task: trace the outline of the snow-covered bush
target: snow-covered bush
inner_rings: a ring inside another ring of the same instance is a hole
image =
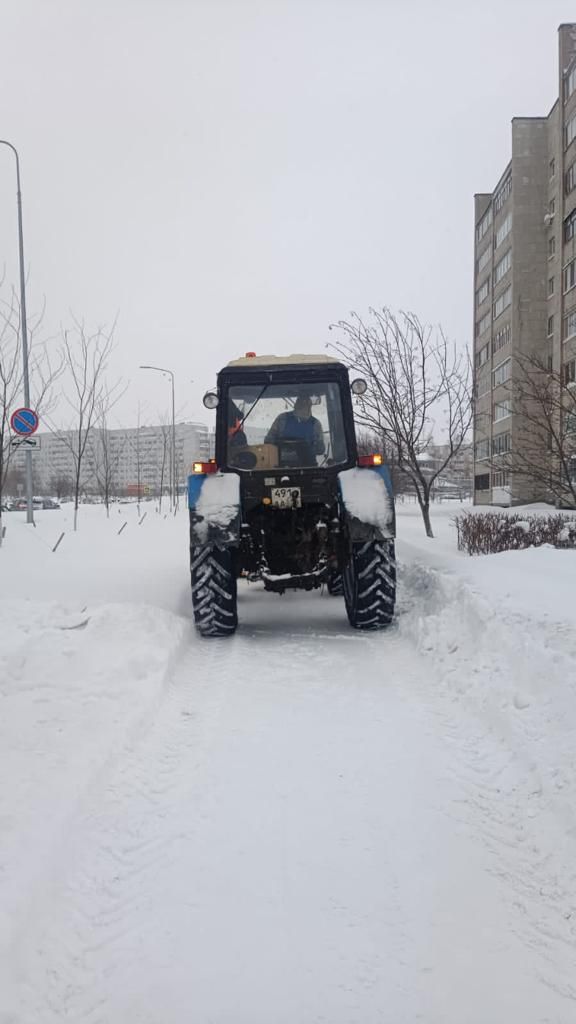
[[[569,513],[525,514],[491,511],[483,513],[471,512],[462,513],[454,517],[458,538],[458,548],[471,554],[487,554],[548,544],[557,548],[576,548],[576,518]]]

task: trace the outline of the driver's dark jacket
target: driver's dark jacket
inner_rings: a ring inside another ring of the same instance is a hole
[[[322,427],[319,420],[311,416],[306,419],[300,419],[291,411],[278,415],[265,438],[265,443],[276,444],[286,441],[303,441],[310,445],[314,455],[324,454],[325,448]]]

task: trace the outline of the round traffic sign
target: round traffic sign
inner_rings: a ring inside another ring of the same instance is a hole
[[[13,431],[20,435],[31,435],[37,431],[39,423],[39,419],[38,415],[34,410],[24,407],[16,410],[11,416],[10,423]]]

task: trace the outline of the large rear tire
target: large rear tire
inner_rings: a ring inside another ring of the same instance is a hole
[[[351,627],[361,630],[373,630],[383,628],[390,624],[394,613],[396,590],[396,572],[395,549],[393,540],[367,542],[359,544],[352,544],[350,553],[343,575],[344,594],[347,614]]]
[[[215,545],[191,546],[191,578],[192,600],[195,624],[202,636],[211,637],[220,637],[232,635],[237,627],[237,582],[234,570],[234,561],[232,549],[226,548],[219,548]]]
[[[343,581],[342,574],[337,571],[330,571],[327,580],[327,587],[328,593],[332,596],[343,596]]]

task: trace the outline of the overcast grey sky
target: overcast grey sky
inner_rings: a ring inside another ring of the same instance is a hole
[[[124,424],[133,422],[139,399],[147,422],[167,407],[168,389],[163,380],[136,370],[140,362],[158,362],[176,371],[178,405],[185,417],[209,420],[200,399],[220,366],[248,350],[277,353],[323,351],[331,322],[373,304],[409,308],[426,320],[440,321],[453,338],[468,344],[471,331],[473,193],[492,189],[510,157],[510,121],[513,116],[547,114],[557,95],[557,26],[576,17],[573,4],[558,0],[458,0],[107,0],[1,0],[0,135],[18,146],[22,164],[26,257],[30,269],[29,304],[33,310],[46,295],[46,331],[54,331],[72,309],[90,324],[119,318],[113,372],[132,381],[116,415]],[[14,170],[9,150],[0,146],[0,259],[9,280],[17,280]]]

